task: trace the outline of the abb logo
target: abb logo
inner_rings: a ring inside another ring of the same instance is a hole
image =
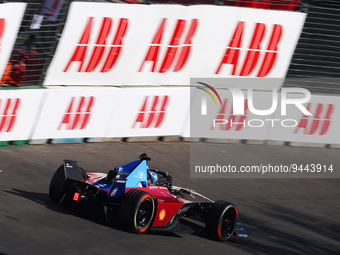
[[[169,95],[164,95],[166,96],[156,96],[152,97],[146,96],[137,117],[132,126],[132,128],[136,128],[136,127],[138,123],[140,128],[158,128],[162,123],[164,119],[166,111],[166,108],[168,104],[169,100]]]
[[[92,33],[92,29],[94,20],[94,17],[90,17],[86,25],[80,40],[74,51],[72,56],[64,70],[66,73],[73,62],[80,62],[78,72],[92,72],[99,64],[102,59],[104,59],[104,62],[101,66],[100,72],[106,72],[110,71],[115,64],[121,52],[123,44],[123,39],[127,29],[128,25],[128,19],[122,18],[119,21],[118,27],[115,34],[113,41],[111,43],[107,41],[107,38],[112,31],[113,19],[105,16],[102,20],[101,27],[96,40],[95,46],[89,46],[89,40]],[[89,61],[85,65],[85,59],[88,53],[88,48],[93,48],[91,56]],[[104,52],[106,48],[110,48],[107,55],[104,58]]]
[[[17,98],[10,98],[6,99],[0,99],[0,114],[1,112],[0,119],[0,132],[10,132],[12,129],[14,125],[17,115],[17,111],[19,107],[21,99]]]
[[[300,121],[294,132],[294,133],[298,133],[301,129],[303,130],[303,134],[314,135],[312,134],[324,135],[328,131],[331,121],[331,116],[334,110],[334,105],[332,104],[323,105],[322,103],[318,103],[315,108],[314,111],[310,111],[311,105],[311,103],[309,103],[307,109],[307,110],[311,112],[312,114],[311,116],[305,115],[304,114]]]
[[[231,103],[229,112],[227,112],[228,98],[224,99],[224,100],[222,105],[217,116],[214,120],[214,124],[218,124],[219,130],[227,131],[233,129],[235,130],[233,131],[240,131],[245,125],[246,120],[248,112],[248,100],[245,100],[244,105],[244,115],[237,115],[237,116],[232,114],[233,110],[233,107]],[[217,128],[217,125],[212,125],[210,129],[213,130]]]
[[[76,97],[72,97],[67,109],[67,110],[58,128],[59,131],[63,128],[66,130],[84,129],[86,126],[89,120],[91,113],[91,109],[93,105],[95,98],[91,96],[92,97],[80,97],[77,101]]]
[[[251,41],[247,51],[246,56],[241,68],[240,69],[241,64],[239,62],[239,55],[241,51],[241,47],[245,25],[245,21],[239,21],[223,57],[215,73],[216,74],[220,73],[221,69],[224,64],[228,64],[233,66],[231,75],[245,76],[249,76],[253,71],[255,67],[258,63],[261,52],[265,53],[262,62],[263,63],[259,63],[260,67],[256,77],[266,77],[273,67],[277,57],[278,53],[278,45],[280,41],[282,34],[283,26],[278,24],[274,24],[270,35],[270,39],[264,50],[261,44],[263,39],[267,28],[266,24],[260,23],[256,23],[255,28],[253,32]],[[237,70],[241,70],[238,73]]]
[[[156,72],[163,73],[169,70],[172,65],[174,65],[173,72],[177,72],[181,70],[187,61],[189,55],[191,50],[192,38],[194,35],[197,27],[198,21],[197,19],[192,19],[190,24],[188,24],[188,21],[182,19],[178,19],[172,37],[170,41],[165,55],[158,71],[156,70],[156,66],[158,62],[159,58],[159,51],[161,47],[162,39],[166,24],[167,18],[163,18],[160,25],[155,34],[152,41],[145,58],[139,70],[141,72],[146,61],[154,62],[153,63],[151,71]],[[184,35],[185,26],[189,26],[188,33]],[[182,40],[182,43],[179,41]]]

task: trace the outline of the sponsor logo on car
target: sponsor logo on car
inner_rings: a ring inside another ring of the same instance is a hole
[[[114,188],[110,194],[110,196],[114,196],[118,191],[118,188],[115,188],[115,190]]]
[[[135,177],[143,181],[147,180],[146,179],[146,177],[143,171],[139,171],[138,174],[133,176],[134,177]]]
[[[159,214],[159,221],[163,221],[166,215],[166,210],[164,209],[162,209]]]

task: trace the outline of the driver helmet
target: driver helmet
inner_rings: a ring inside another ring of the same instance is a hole
[[[150,177],[150,182],[153,184],[158,184],[158,175],[154,172],[149,171]]]

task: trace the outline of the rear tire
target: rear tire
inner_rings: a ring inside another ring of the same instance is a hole
[[[218,241],[226,241],[231,237],[234,232],[237,223],[238,217],[238,212],[236,206],[231,203],[220,200],[215,202],[210,211],[208,217],[206,224],[206,229],[210,237]]]
[[[127,230],[134,233],[142,233],[146,231],[151,225],[154,216],[155,208],[155,202],[151,194],[142,190],[132,189],[126,193],[126,195],[121,205],[120,212],[120,220],[123,227]]]
[[[65,178],[64,165],[61,165],[56,171],[51,180],[49,188],[49,195],[52,201],[58,204],[60,204],[63,200],[63,199],[67,192],[67,181]]]

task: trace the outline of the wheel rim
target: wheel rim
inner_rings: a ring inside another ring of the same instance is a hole
[[[236,221],[236,213],[235,208],[227,208],[225,212],[222,217],[220,224],[220,234],[223,239],[225,239],[231,236],[234,230]]]
[[[151,199],[148,198],[141,202],[137,211],[136,218],[136,224],[138,228],[139,229],[143,230],[147,228],[149,226],[151,219],[153,215],[153,203]]]

